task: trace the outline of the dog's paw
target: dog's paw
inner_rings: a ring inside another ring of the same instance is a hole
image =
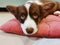
[[[60,15],[60,11],[56,11],[55,10],[54,15],[59,16]]]

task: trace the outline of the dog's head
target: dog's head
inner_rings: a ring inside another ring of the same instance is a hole
[[[29,34],[35,34],[38,31],[38,24],[39,24],[39,22],[41,21],[42,17],[44,17],[44,15],[46,12],[51,9],[51,7],[50,7],[51,5],[50,4],[47,4],[46,6],[45,5],[42,7],[42,6],[35,3],[27,3],[27,4],[21,6],[17,6],[17,7],[16,6],[11,6],[9,5],[9,6],[7,6],[8,11],[10,11],[20,22],[21,23],[21,26],[23,31],[25,34],[29,35]],[[54,5],[52,6],[52,9]],[[43,7],[44,7],[44,8]],[[43,8],[43,9],[42,8]],[[44,9],[44,10],[43,10]],[[45,16],[46,16],[46,15]]]

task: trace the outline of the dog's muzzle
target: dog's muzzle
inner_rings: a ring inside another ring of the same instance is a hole
[[[32,27],[28,27],[27,29],[26,27],[26,32],[29,34],[33,33],[34,29]]]

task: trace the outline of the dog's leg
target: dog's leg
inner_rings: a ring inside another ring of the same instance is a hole
[[[59,3],[58,1],[57,6],[58,4],[57,11],[56,10],[53,14],[57,16],[60,15],[60,1]]]
[[[60,15],[60,11],[55,11],[54,14],[55,15],[57,16]]]

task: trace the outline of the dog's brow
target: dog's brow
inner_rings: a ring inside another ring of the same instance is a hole
[[[33,12],[39,13],[39,6],[37,4],[33,3],[32,3],[29,9],[29,13],[35,13]]]
[[[21,13],[21,11],[26,11],[26,8],[23,6],[19,6],[18,9]]]
[[[25,6],[19,6],[18,9],[18,14],[25,13],[23,14],[27,15],[27,10]]]

